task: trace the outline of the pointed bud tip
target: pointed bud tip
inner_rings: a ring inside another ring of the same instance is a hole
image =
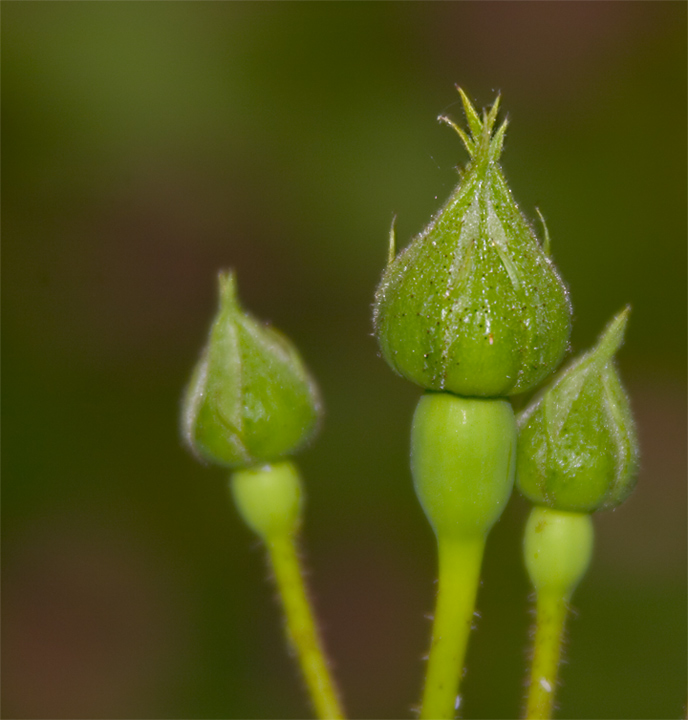
[[[467,94],[457,83],[454,88],[459,92],[461,99],[463,105],[467,116],[470,114],[476,114],[476,111]]]
[[[628,305],[614,317],[607,326],[601,335],[597,345],[593,352],[607,362],[616,354],[623,343],[626,329],[632,306]]]
[[[487,114],[487,118],[490,131],[494,124],[499,110],[501,99],[501,95],[498,94],[491,108]]]
[[[489,150],[490,161],[496,163],[500,158],[503,148],[504,138],[508,123],[508,119],[505,119],[491,138]]]
[[[493,138],[497,139],[495,145],[498,151],[494,154],[498,157],[501,147],[506,126],[506,121],[500,126],[497,132],[492,134],[500,105],[502,95],[498,94],[490,110],[483,109],[482,118],[478,113],[463,89],[457,84],[455,86],[460,95],[470,132],[470,137],[446,116],[439,116],[438,120],[451,126],[461,138],[470,154],[473,155],[478,144],[483,145],[485,149],[489,148]]]
[[[220,299],[220,308],[225,310],[230,309],[240,309],[238,286],[236,274],[235,270],[221,270],[217,277]]]
[[[477,140],[480,136],[482,131],[482,123],[476,110],[470,101],[466,93],[457,85],[456,87],[460,95],[466,117],[473,140]]]
[[[221,306],[237,305],[238,301],[237,288],[236,272],[231,268],[230,270],[220,271],[218,275],[218,282],[220,302]]]

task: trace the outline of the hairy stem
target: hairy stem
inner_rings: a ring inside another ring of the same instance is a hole
[[[556,591],[541,591],[537,595],[536,623],[532,663],[526,711],[525,717],[529,720],[549,720],[552,716],[558,669],[563,639],[563,634],[567,611],[567,598]]]
[[[482,535],[465,539],[440,540],[438,544],[439,560],[439,585],[421,714],[423,719],[452,719],[459,705],[458,696],[468,640],[472,624],[485,541]]]
[[[296,651],[309,693],[318,717],[323,720],[344,718],[334,683],[329,673],[326,660],[307,595],[300,566],[293,534],[281,534],[267,540],[270,561],[273,568],[285,615],[287,637]]]

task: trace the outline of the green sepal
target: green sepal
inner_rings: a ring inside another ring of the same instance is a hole
[[[383,358],[401,375],[428,390],[446,391],[465,396],[502,397],[523,392],[536,386],[556,369],[566,350],[569,338],[571,310],[567,291],[547,254],[515,203],[499,164],[506,126],[505,122],[495,131],[498,102],[481,118],[462,92],[471,137],[457,129],[471,156],[461,181],[443,209],[433,219],[428,227],[388,264],[377,290],[374,309],[374,323]]]
[[[511,494],[514,480],[516,448],[516,423],[511,405],[508,401],[499,399],[464,398],[445,393],[426,392],[420,399],[413,418],[411,445],[411,466],[416,494],[439,540],[484,538],[503,511]]]
[[[184,400],[182,416],[183,436],[187,444],[198,457],[230,468],[247,467],[266,462],[272,462],[293,453],[313,436],[317,427],[321,406],[316,386],[291,342],[278,331],[259,322],[243,310],[237,298],[233,273],[220,273],[220,307],[211,328],[209,340],[195,369]]]
[[[579,512],[591,512],[616,506],[625,500],[635,485],[638,462],[638,441],[629,401],[621,383],[612,358],[622,343],[630,308],[625,308],[606,328],[595,347],[567,367],[519,417],[519,436],[517,470],[517,482],[520,492],[534,502],[559,510]]]

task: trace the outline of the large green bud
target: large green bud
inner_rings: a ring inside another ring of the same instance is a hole
[[[242,309],[237,299],[234,274],[220,273],[220,307],[211,328],[209,341],[193,373],[184,401],[182,417],[183,435],[187,444],[198,457],[231,468],[251,467],[263,463],[271,463],[293,453],[311,438],[315,431],[321,408],[316,386],[291,342],[280,333],[258,321]]]
[[[624,501],[634,487],[638,462],[638,442],[628,398],[621,384],[612,359],[622,343],[630,308],[625,308],[607,327],[594,348],[567,367],[553,382],[519,417],[517,480],[519,491],[534,502],[558,510],[576,512],[587,512],[614,507]]]
[[[395,257],[393,235],[390,245],[390,261],[377,290],[374,311],[374,322],[382,354],[395,371],[426,389],[451,392],[463,396],[503,397],[532,389],[556,369],[566,350],[570,332],[570,307],[567,291],[550,259],[516,205],[499,164],[507,121],[494,132],[499,100],[480,118],[463,92],[461,93],[471,135],[455,126],[471,157],[460,182],[445,206],[403,252]]]

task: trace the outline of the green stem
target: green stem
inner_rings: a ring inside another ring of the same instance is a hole
[[[420,717],[424,719],[454,719],[467,645],[472,624],[485,540],[483,536],[468,538],[454,538],[438,542],[439,564],[439,585],[422,707]]]
[[[537,595],[536,625],[533,654],[526,712],[526,720],[550,720],[552,714],[563,635],[568,606],[566,597],[552,590],[546,591],[540,590]]]
[[[287,636],[297,653],[300,665],[317,715],[323,720],[345,718],[338,699],[334,683],[329,673],[323,649],[318,634],[304,584],[293,534],[280,534],[267,539],[267,545],[285,615]]]

